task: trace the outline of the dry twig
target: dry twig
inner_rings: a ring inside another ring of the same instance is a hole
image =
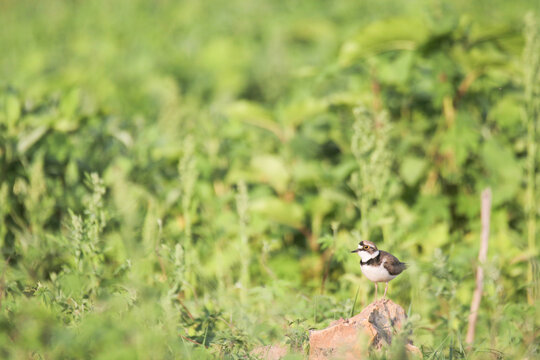
[[[479,260],[476,277],[476,286],[471,304],[466,342],[470,347],[474,341],[477,317],[482,295],[484,276],[484,271],[483,267],[486,261],[487,255],[489,235],[490,220],[491,200],[492,196],[491,189],[489,188],[483,190],[481,197],[481,221],[482,225],[481,236],[481,241],[478,260]]]

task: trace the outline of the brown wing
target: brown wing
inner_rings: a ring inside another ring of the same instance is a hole
[[[390,274],[391,275],[396,275],[400,274],[403,270],[405,270],[407,266],[406,264],[399,261],[399,259],[394,256],[393,255],[383,251],[380,251],[385,254],[386,261],[384,262],[384,266]]]

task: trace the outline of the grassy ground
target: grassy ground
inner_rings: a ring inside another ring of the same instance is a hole
[[[539,357],[538,286],[538,243],[540,88],[540,8],[535,1],[410,1],[406,2],[304,1],[6,1],[0,2],[0,208],[1,275],[0,280],[0,358],[21,359],[246,358],[254,347],[275,342],[288,343],[301,359],[308,349],[308,329],[324,327],[336,318],[350,316],[372,301],[374,286],[361,275],[357,256],[350,254],[360,239],[370,239],[411,266],[390,285],[389,295],[408,312],[413,340],[428,359],[531,359]],[[480,240],[480,192],[492,188],[491,230],[484,288],[474,344],[468,353],[464,344]],[[398,358],[399,349],[390,349],[376,358]]]

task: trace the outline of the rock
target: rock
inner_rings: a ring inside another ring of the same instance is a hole
[[[257,347],[251,351],[251,355],[253,355],[261,359],[268,360],[277,360],[281,359],[286,356],[288,352],[288,347],[281,345],[277,345],[273,345],[261,346]]]
[[[380,299],[370,304],[360,313],[349,319],[341,319],[333,322],[326,329],[310,331],[310,347],[309,360],[318,360],[338,358],[343,359],[356,359],[367,358],[369,349],[380,349],[383,345],[390,344],[394,335],[400,330],[406,319],[405,312],[402,307],[387,299]],[[409,351],[420,355],[420,350],[410,343],[405,347]]]

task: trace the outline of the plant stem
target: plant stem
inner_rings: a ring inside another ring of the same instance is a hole
[[[361,196],[360,202],[361,220],[361,225],[362,239],[365,240],[369,240],[369,232],[368,213],[369,203],[366,192],[365,194],[364,192]]]
[[[241,290],[241,298],[242,302],[245,302],[247,298],[247,289],[250,282],[249,268],[250,260],[250,253],[249,240],[247,232],[248,212],[248,199],[247,188],[245,182],[241,181],[238,184],[238,193],[236,199],[237,211],[239,218],[239,228],[240,250],[241,272],[240,276]]]
[[[538,280],[535,273],[536,251],[536,220],[537,216],[536,209],[536,191],[535,186],[537,143],[537,137],[536,130],[539,121],[540,103],[538,99],[540,92],[540,33],[537,20],[533,13],[529,13],[525,18],[525,32],[526,44],[524,52],[524,59],[525,111],[527,131],[527,156],[526,163],[527,179],[526,200],[525,209],[527,216],[527,235],[528,253],[530,258],[528,266],[527,281],[529,285],[527,288],[527,298],[530,305],[534,304],[538,294],[537,290],[538,284]]]
[[[491,190],[492,189],[488,188],[483,191],[481,197],[481,220],[482,224],[481,241],[478,259],[479,263],[477,267],[476,282],[476,286],[471,304],[466,342],[471,346],[474,341],[477,318],[482,295],[484,275],[483,267],[486,261],[487,257],[490,221],[491,201],[492,197]]]

